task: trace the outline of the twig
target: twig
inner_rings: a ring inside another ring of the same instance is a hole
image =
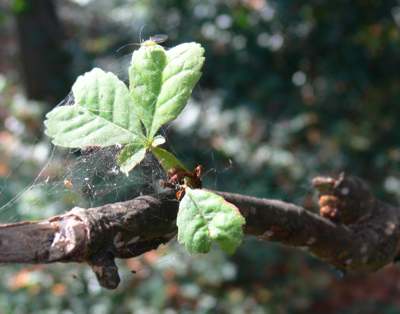
[[[313,185],[319,192],[320,214],[314,213],[296,205],[276,200],[264,199],[224,192],[217,192],[228,201],[236,205],[246,220],[245,233],[256,236],[261,240],[273,241],[307,250],[312,254],[343,271],[369,272],[374,271],[392,262],[399,253],[400,233],[399,223],[400,211],[396,208],[374,198],[363,181],[354,177],[346,177],[342,175],[337,179],[321,177],[313,179]],[[65,262],[86,262],[91,266],[102,286],[111,289],[116,288],[119,283],[118,270],[114,262],[114,258],[128,258],[137,256],[154,249],[173,238],[176,233],[175,221],[179,204],[174,198],[174,193],[169,191],[161,195],[153,196],[141,196],[129,201],[111,204],[89,209],[74,208],[65,214],[39,222],[25,222],[0,226],[0,263],[42,263]]]

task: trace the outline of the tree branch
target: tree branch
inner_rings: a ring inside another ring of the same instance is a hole
[[[367,187],[359,178],[341,176],[337,179],[321,177],[313,179],[313,185],[319,192],[320,214],[314,213],[296,205],[276,200],[264,199],[224,192],[216,192],[230,202],[236,205],[246,220],[245,233],[257,236],[260,240],[273,241],[303,249],[343,271],[369,272],[374,271],[392,262],[398,254],[400,240],[399,209],[373,198]],[[119,283],[118,270],[114,262],[114,258],[128,258],[140,255],[172,239],[176,233],[176,217],[179,203],[174,199],[174,193],[169,191],[163,194],[150,196],[141,196],[129,201],[111,204],[89,209],[74,208],[65,214],[39,222],[25,222],[0,226],[0,263],[42,263],[65,262],[86,262],[91,266],[102,286],[111,289],[116,288]]]

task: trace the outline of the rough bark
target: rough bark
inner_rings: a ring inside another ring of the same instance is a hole
[[[392,262],[398,254],[400,240],[399,209],[374,198],[363,181],[357,178],[342,176],[337,179],[320,177],[313,180],[313,185],[319,192],[320,214],[314,213],[296,205],[278,200],[265,199],[224,192],[217,192],[228,201],[236,205],[246,220],[245,233],[256,236],[261,240],[278,242],[305,250],[343,271],[362,272],[372,272]],[[161,195],[153,195],[141,196],[129,201],[111,204],[89,209],[74,208],[65,214],[39,222],[25,222],[0,226],[0,263],[42,263],[65,262],[86,262],[91,266],[102,286],[110,289],[117,288],[119,281],[118,270],[114,262],[115,258],[128,258],[140,255],[172,239],[176,233],[175,223],[178,205],[171,190]]]

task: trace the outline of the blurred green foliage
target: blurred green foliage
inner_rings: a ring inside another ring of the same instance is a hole
[[[344,171],[363,177],[371,184],[375,193],[386,200],[396,202],[400,200],[400,131],[395,125],[400,119],[400,8],[397,1],[362,0],[346,1],[233,0],[179,1],[77,0],[59,2],[59,12],[71,40],[66,44],[74,55],[74,70],[77,75],[94,64],[119,74],[122,79],[135,46],[126,43],[137,43],[158,32],[170,36],[166,46],[191,41],[200,42],[207,49],[204,73],[193,99],[177,121],[165,130],[172,150],[189,164],[201,163],[206,168],[205,185],[214,188],[292,201],[312,208],[315,198],[309,186],[310,179],[317,174],[333,174]],[[400,271],[394,266],[370,276],[342,276],[329,267],[301,252],[271,244],[260,243],[255,239],[248,239],[231,259],[216,250],[209,255],[191,257],[173,245],[125,262],[122,286],[116,291],[103,291],[87,268],[74,265],[55,265],[44,267],[3,268],[0,301],[0,313],[303,313],[400,313]],[[26,100],[22,94],[12,47],[16,42],[3,32],[7,48],[0,55],[11,62],[5,63],[0,58],[0,121],[0,176],[1,206],[31,184],[52,153],[47,138],[41,137],[42,118],[47,108],[42,104]],[[65,181],[71,177],[65,170],[74,158],[85,158],[76,153],[68,154],[68,159],[56,153],[52,163],[32,187],[14,203],[0,210],[3,221],[46,217],[86,201],[84,196],[70,192]],[[91,194],[86,205],[127,198],[133,195],[125,191],[139,180],[146,181],[149,191],[160,173],[153,164],[129,182],[111,181],[102,184],[107,193]],[[83,182],[94,163],[88,162],[78,168]],[[11,15],[3,11],[0,24],[10,30]],[[46,184],[47,174],[62,172],[57,183]],[[130,274],[129,269],[138,270],[136,275]],[[104,175],[97,173],[97,181]]]
[[[12,3],[12,9],[15,14],[19,14],[24,12],[28,10],[29,10],[29,6],[26,0],[13,0]]]

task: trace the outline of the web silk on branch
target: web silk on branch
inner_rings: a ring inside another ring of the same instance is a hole
[[[160,188],[159,182],[163,177],[163,172],[157,161],[151,155],[147,156],[137,169],[127,176],[120,171],[116,161],[116,157],[122,147],[118,145],[103,148],[91,147],[82,150],[76,149],[65,149],[52,146],[45,137],[44,141],[37,139],[36,143],[32,145],[13,145],[7,153],[13,158],[19,160],[19,166],[12,170],[8,176],[4,178],[4,182],[0,190],[0,219],[4,222],[16,221],[22,218],[38,219],[55,215],[75,206],[86,207],[96,206],[111,202],[122,201],[133,198],[143,193],[157,194]],[[56,106],[70,106],[74,104],[72,92]],[[38,162],[33,159],[40,148],[42,161]],[[20,153],[22,149],[27,150],[27,146],[31,152]],[[21,175],[25,176],[23,186],[20,179]],[[31,165],[27,171],[27,164]],[[19,179],[13,182],[14,177]]]

